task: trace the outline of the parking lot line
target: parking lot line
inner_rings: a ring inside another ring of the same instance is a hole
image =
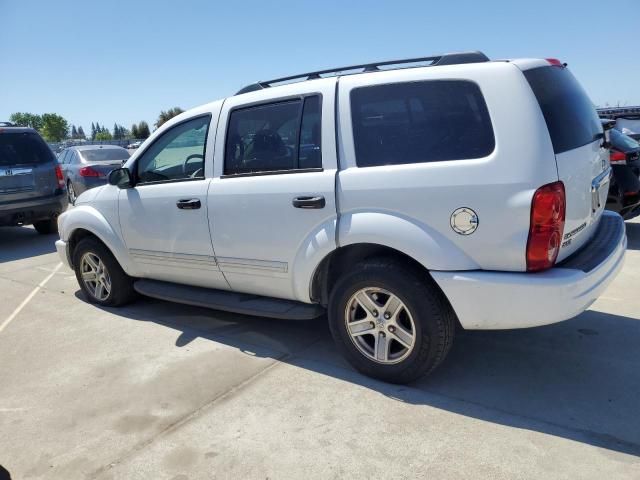
[[[7,318],[0,326],[0,333],[11,323],[20,312],[38,292],[42,288],[46,285],[46,284],[58,271],[62,267],[62,263],[59,263],[48,276],[44,278],[23,301]]]

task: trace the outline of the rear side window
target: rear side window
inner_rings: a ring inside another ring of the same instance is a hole
[[[320,109],[321,101],[319,96],[311,96],[306,98],[240,109],[231,111],[226,141],[224,175],[251,174],[266,172],[280,172],[322,168],[321,149],[321,114]]]
[[[485,157],[494,150],[495,142],[492,126],[485,102],[478,86],[472,82],[461,80],[435,80],[431,81],[399,83],[358,88],[351,92],[352,121],[357,165],[361,167],[471,159]]]
[[[52,151],[38,134],[31,132],[4,132],[0,134],[0,165],[4,166],[21,165],[32,165],[55,161],[55,157]]]
[[[602,130],[601,124],[594,106],[585,91],[570,72],[565,68],[554,66],[546,66],[525,71],[524,74],[538,101],[547,125],[555,153],[559,154],[579,147],[595,141]]]

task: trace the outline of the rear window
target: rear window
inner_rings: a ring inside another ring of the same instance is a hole
[[[462,80],[434,80],[430,81],[399,83],[358,88],[351,92],[352,119],[357,165],[361,167],[385,165],[406,164],[480,158],[489,155],[495,148],[494,135],[486,104],[478,86],[474,83]]]
[[[525,71],[524,74],[537,99],[545,119],[548,128],[555,153],[557,154],[571,150],[595,141],[603,130],[594,106],[584,90],[568,69],[555,66],[546,66]]]
[[[79,151],[84,160],[90,162],[111,161],[124,160],[128,159],[130,155],[127,150],[123,149],[96,149],[92,150],[85,150]]]
[[[55,157],[52,151],[39,135],[33,132],[2,132],[0,135],[0,165],[3,166],[39,164],[54,161]]]

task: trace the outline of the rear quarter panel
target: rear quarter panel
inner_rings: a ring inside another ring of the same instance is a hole
[[[341,78],[339,85],[339,100],[340,170],[337,192],[340,213],[339,244],[343,246],[368,237],[411,255],[430,270],[464,270],[475,269],[521,271],[526,269],[525,253],[530,219],[531,198],[538,187],[558,179],[552,146],[544,120],[536,100],[520,70],[506,62],[399,70],[366,75],[355,75]],[[495,150],[485,158],[414,164],[357,168],[351,123],[350,93],[354,88],[370,85],[440,79],[461,79],[476,82],[485,98],[495,137]],[[479,226],[473,234],[465,236],[455,233],[449,224],[452,213],[461,206],[473,209],[479,217]]]

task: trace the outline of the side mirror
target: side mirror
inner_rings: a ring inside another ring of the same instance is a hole
[[[134,186],[133,183],[131,174],[128,168],[122,167],[111,171],[108,178],[108,183],[122,189],[132,188]]]

